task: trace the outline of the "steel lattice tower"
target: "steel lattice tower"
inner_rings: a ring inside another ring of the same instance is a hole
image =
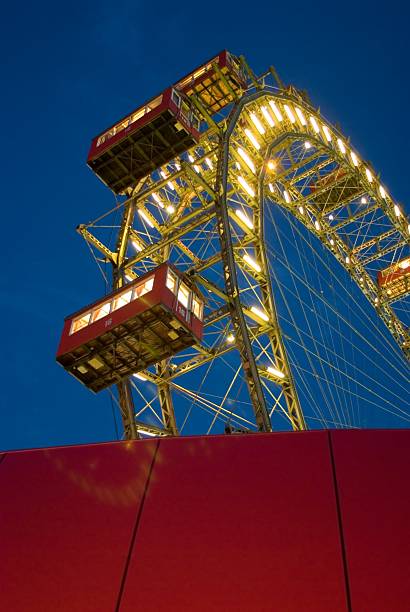
[[[193,88],[188,95],[201,119],[201,137],[199,142],[148,172],[125,189],[116,207],[92,223],[79,226],[78,231],[112,266],[112,289],[118,288],[164,261],[172,261],[191,278],[206,296],[204,342],[187,352],[177,355],[139,373],[139,377],[155,385],[155,398],[139,407],[141,396],[135,379],[125,380],[118,385],[118,396],[126,438],[136,438],[141,433],[151,435],[178,435],[182,418],[175,409],[174,394],[181,394],[228,421],[235,429],[271,431],[273,418],[280,412],[294,430],[304,430],[306,424],[277,315],[264,223],[267,207],[282,207],[320,241],[338,266],[343,266],[374,309],[374,314],[382,319],[408,359],[410,348],[409,332],[393,306],[410,293],[410,281],[401,279],[399,285],[381,287],[372,264],[380,262],[380,268],[394,269],[409,256],[409,222],[402,209],[389,194],[372,166],[363,160],[342,132],[325,119],[304,93],[291,86],[284,86],[273,68],[256,77],[243,58],[238,58],[243,80],[241,88],[234,88],[217,62],[209,64],[215,76],[209,87]],[[210,367],[219,361],[230,377],[224,381],[227,391],[240,380],[245,381],[253,412],[245,417],[221,401],[213,401],[211,394],[201,393]],[[120,215],[115,247],[106,246],[98,236],[98,226],[110,215]],[[155,425],[143,419],[155,400],[159,404],[161,423]],[[150,142],[140,149],[136,164],[149,163]],[[236,356],[235,366],[225,366],[233,352]],[[218,92],[228,103],[216,105]]]

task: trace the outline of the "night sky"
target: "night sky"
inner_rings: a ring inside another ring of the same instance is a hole
[[[13,3],[2,11],[1,57],[3,62],[1,104],[3,148],[2,155],[3,280],[1,284],[2,340],[0,448],[7,449],[113,440],[116,434],[108,395],[93,396],[54,362],[64,316],[101,296],[105,287],[84,241],[75,232],[76,225],[93,219],[113,205],[112,193],[89,171],[85,163],[90,138],[224,48],[244,56],[257,74],[274,64],[285,82],[309,91],[312,101],[331,122],[338,122],[365,159],[371,160],[391,194],[409,211],[408,149],[410,138],[410,111],[408,8],[398,2],[384,3],[382,10],[372,2],[316,3],[219,3],[213,10],[210,4],[115,2]]]

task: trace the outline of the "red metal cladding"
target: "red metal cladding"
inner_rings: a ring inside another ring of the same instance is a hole
[[[410,460],[410,430],[381,431],[360,430],[345,432],[331,432],[347,557],[348,573],[351,593],[352,609],[362,612],[407,612],[410,608],[410,574],[409,570],[410,544],[409,516],[410,512],[409,478]]]
[[[120,608],[121,612],[133,611],[137,608],[145,611],[178,610],[208,611],[213,610],[260,610],[329,612],[346,610],[343,570],[333,480],[326,432],[300,433],[161,440],[136,537]]]
[[[408,574],[410,497],[408,487],[410,430],[382,431],[350,431],[241,435],[139,441],[8,453],[0,457],[0,485],[3,500],[0,507],[1,575],[0,610],[18,612],[92,611],[165,610],[226,610],[296,612],[335,612],[349,609],[362,612],[408,612],[410,597]],[[346,559],[348,592],[343,569],[343,550]]]
[[[0,467],[0,487],[2,492],[0,530],[1,551],[0,560],[0,610],[7,612],[73,612],[112,612],[116,605],[134,526],[156,445],[156,441],[133,443],[119,443],[12,453],[7,454]]]

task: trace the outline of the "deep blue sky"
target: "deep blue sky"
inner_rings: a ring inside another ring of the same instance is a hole
[[[51,2],[12,4],[2,11],[3,31],[0,37],[2,64],[2,92],[0,97],[2,124],[2,250],[3,260],[0,302],[2,323],[0,449],[114,439],[113,421],[108,396],[94,397],[53,362],[64,315],[95,299],[104,288],[84,243],[73,230],[78,223],[91,220],[112,205],[112,196],[84,165],[91,137],[223,48],[245,55],[257,74],[273,63],[285,81],[307,89],[313,101],[331,121],[338,121],[365,158],[370,159],[393,195],[406,205],[410,200],[410,186],[408,178],[408,150],[410,139],[410,109],[408,11],[403,2],[382,3],[380,11],[374,2],[314,3],[220,3],[212,5],[166,2],[74,2],[66,4]]]

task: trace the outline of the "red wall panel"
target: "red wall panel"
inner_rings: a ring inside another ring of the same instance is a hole
[[[1,584],[0,595],[0,610],[18,612],[37,611],[41,612],[72,611],[113,611],[116,604],[134,525],[156,445],[156,441],[123,444],[119,443],[12,453],[7,454],[0,467],[0,488],[2,495],[0,514],[0,538],[1,544],[0,567]]]
[[[360,430],[347,432],[337,431],[331,433],[340,501],[352,605],[352,609],[362,612],[407,612],[410,608],[410,532],[409,528],[410,506],[409,479],[410,457],[410,430],[380,431]]]
[[[159,612],[163,610],[259,610],[333,612],[347,610],[333,480],[327,432],[304,433],[174,439],[161,440],[137,533],[122,598],[121,612],[139,610]]]
[[[410,552],[409,528],[410,500],[408,485],[410,431],[358,431],[316,432],[140,441],[0,454],[0,545],[0,611],[114,611],[120,598],[120,612],[131,610],[220,610],[335,611],[347,609],[340,532],[341,525],[352,609],[362,612],[407,611],[410,594],[408,571]],[[336,512],[335,474],[340,512]]]

